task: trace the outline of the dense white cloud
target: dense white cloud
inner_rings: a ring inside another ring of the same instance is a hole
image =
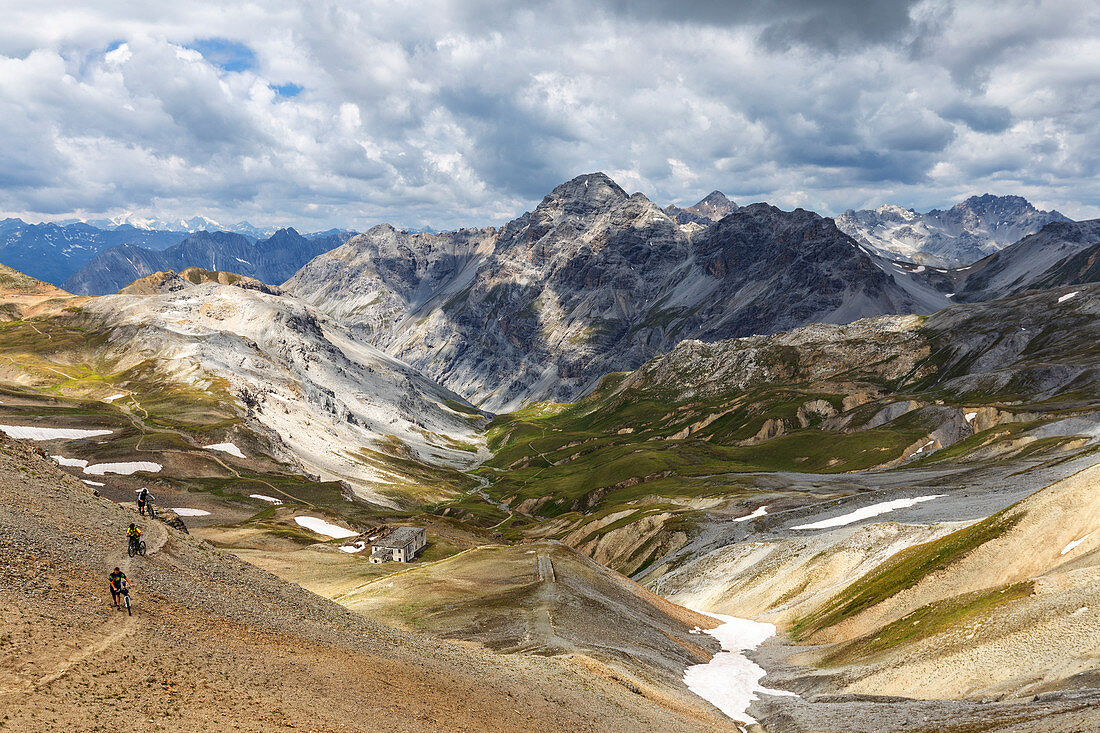
[[[1092,0],[998,2],[757,0],[670,2],[655,0],[537,3],[505,10],[489,0],[410,3],[284,0],[260,4],[2,1],[6,22],[0,30],[0,211],[33,219],[109,215],[127,211],[165,218],[204,214],[220,220],[294,224],[306,229],[391,222],[399,225],[443,227],[500,222],[534,205],[552,186],[584,171],[603,170],[660,202],[690,203],[716,187],[740,201],[764,200],[831,213],[888,201],[925,209],[980,192],[1017,193],[1076,217],[1100,216],[1100,11]]]

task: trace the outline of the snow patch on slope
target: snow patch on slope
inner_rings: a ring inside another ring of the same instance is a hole
[[[242,459],[246,457],[234,443],[230,442],[214,444],[204,446],[204,449],[218,451],[226,453]]]
[[[40,441],[64,439],[68,440],[102,436],[111,434],[113,430],[91,429],[45,428],[44,427],[24,426],[0,425],[0,430],[13,438],[18,439]]]
[[[836,517],[809,524],[794,526],[790,529],[800,530],[823,529],[842,526],[904,508],[910,507],[916,504],[940,498],[946,495],[929,495],[910,498],[899,499],[875,504],[858,509],[850,513]]]
[[[733,720],[750,724],[757,722],[746,712],[751,703],[758,699],[758,693],[774,695],[795,696],[791,692],[766,688],[758,684],[767,672],[743,655],[742,651],[754,649],[776,633],[776,627],[769,623],[762,623],[736,617],[697,611],[722,621],[722,625],[704,632],[719,640],[723,649],[707,663],[691,666],[684,671],[684,682],[691,691],[710,702]]]
[[[356,536],[360,533],[347,529],[318,518],[306,516],[297,516],[294,521],[299,525],[316,533],[337,539],[342,539]]]

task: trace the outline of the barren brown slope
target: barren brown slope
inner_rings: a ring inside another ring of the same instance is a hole
[[[4,301],[0,306],[0,319],[16,317],[45,301],[57,298],[74,298],[71,294],[53,285],[35,279],[0,263],[0,297]]]
[[[23,445],[2,438],[0,446],[0,715],[3,731],[163,729],[178,731],[232,730],[399,731],[666,731],[737,730],[705,712],[674,713],[616,683],[561,660],[500,656],[379,625],[218,551],[201,541],[158,524],[146,525],[151,555],[126,562],[122,530],[135,514],[98,496]],[[136,588],[133,618],[109,608],[105,576],[116,563],[126,568]]]
[[[424,630],[445,638],[473,642],[503,653],[573,658],[629,682],[639,693],[678,707],[698,707],[702,701],[681,681],[686,667],[707,662],[721,648],[714,638],[699,631],[719,625],[715,619],[675,605],[560,543],[544,542],[514,546],[481,545],[436,562],[419,563],[389,576],[371,579],[339,592],[309,566],[290,571],[285,564],[271,570],[359,612],[410,629]]]

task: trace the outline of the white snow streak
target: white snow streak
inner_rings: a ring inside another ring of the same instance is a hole
[[[736,518],[732,521],[738,522],[742,522],[766,515],[766,511],[767,505],[758,508],[750,514]]]
[[[229,442],[203,446],[207,450],[212,450],[224,452],[242,459],[246,457],[235,444]]]
[[[105,398],[101,401],[105,402],[110,403],[116,400],[128,396],[124,393],[119,393]]]
[[[966,412],[964,417],[967,423],[971,423],[976,416],[977,416],[977,412]]]
[[[0,429],[12,438],[39,441],[61,439],[78,439],[112,434],[112,430],[95,429],[91,430],[85,429],[50,428],[27,426],[0,425]]]
[[[790,527],[795,530],[822,529],[847,525],[857,521],[870,518],[910,506],[942,497],[946,495],[930,495],[919,497],[900,499],[880,503],[861,508],[851,513],[809,524]]]
[[[777,628],[769,623],[762,623],[730,616],[700,612],[722,621],[723,625],[705,631],[720,641],[723,651],[719,652],[706,664],[693,665],[685,670],[683,680],[690,690],[712,704],[735,721],[751,724],[757,722],[745,712],[751,703],[758,698],[757,693],[793,696],[790,692],[765,688],[758,683],[767,672],[739,652],[753,649],[775,634]]]
[[[1096,532],[1092,532],[1079,539],[1073,541],[1066,545],[1064,549],[1061,551],[1060,555],[1066,555],[1086,540]]]
[[[1073,298],[1078,295],[1080,291],[1075,291],[1070,293],[1069,293],[1058,298],[1057,302],[1060,303],[1067,301]]]
[[[283,504],[282,500],[277,498],[259,494],[251,494],[250,498],[258,499],[272,504],[279,505]]]
[[[69,458],[59,455],[51,455],[50,457],[56,461],[59,465],[66,466],[70,466],[84,468],[88,465],[88,460]]]
[[[104,486],[105,484],[101,482],[94,481],[85,479],[81,479],[84,483],[90,486]]]
[[[910,457],[923,453],[927,448],[931,446],[935,443],[935,439],[931,439],[915,451]]]
[[[366,545],[367,544],[361,541],[348,545],[340,546],[339,549],[345,553],[354,554],[361,552],[365,549]]]
[[[161,464],[145,461],[138,461],[136,462],[126,462],[95,464],[84,468],[84,473],[95,475],[104,475],[107,473],[113,473],[123,475],[129,475],[139,471],[155,473],[159,472],[163,467]]]
[[[295,517],[296,523],[316,533],[338,539],[342,539],[350,537],[356,536],[360,533],[330,523],[324,520],[318,518],[306,516]]]
[[[205,510],[190,508],[172,508],[173,512],[180,516],[206,516],[210,515],[210,512]]]

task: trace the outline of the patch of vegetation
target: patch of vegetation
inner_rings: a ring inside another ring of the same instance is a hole
[[[931,573],[944,569],[965,557],[976,548],[1002,535],[1018,523],[1023,515],[1013,505],[984,520],[934,541],[908,548],[898,553],[830,599],[828,603],[814,613],[799,619],[793,624],[790,631],[792,638],[801,641],[806,640],[816,632],[853,616],[915,585]]]
[[[831,667],[861,662],[892,648],[930,637],[936,634],[989,614],[998,607],[1029,596],[1033,590],[1034,584],[1031,580],[969,593],[924,606],[867,636],[838,646],[818,662],[820,666]]]

